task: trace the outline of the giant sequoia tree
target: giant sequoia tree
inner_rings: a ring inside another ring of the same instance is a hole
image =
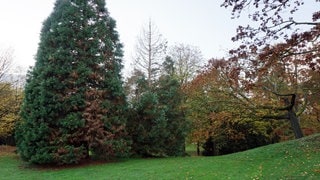
[[[104,0],[57,0],[54,10],[44,23],[41,33],[41,39],[36,57],[36,64],[29,73],[25,90],[25,97],[21,112],[22,120],[17,129],[16,136],[18,151],[22,158],[27,161],[38,164],[65,164],[76,163],[89,157],[89,154],[100,158],[107,159],[125,155],[127,151],[127,142],[124,137],[126,120],[123,114],[126,109],[125,99],[120,72],[122,67],[121,63],[122,51],[117,32],[115,30],[115,22],[110,16],[106,9]]]

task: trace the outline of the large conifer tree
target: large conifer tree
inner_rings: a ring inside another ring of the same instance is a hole
[[[115,22],[109,15],[104,0],[57,0],[53,12],[44,23],[41,33],[41,38],[36,58],[36,63],[34,67],[29,73],[25,93],[25,97],[21,112],[22,120],[17,128],[16,136],[18,151],[22,158],[27,161],[38,164],[65,164],[76,163],[89,157],[89,153],[107,159],[125,155],[128,147],[125,137],[125,126],[126,120],[124,116],[126,109],[125,95],[122,87],[121,70],[122,47],[115,29]]]

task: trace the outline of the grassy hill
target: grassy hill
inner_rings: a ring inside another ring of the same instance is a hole
[[[52,179],[149,179],[320,179],[320,133],[301,139],[270,145],[239,153],[229,155],[214,157],[195,157],[148,159],[130,159],[119,162],[100,164],[94,164],[86,166],[72,167],[59,169],[51,168],[35,168],[28,167],[20,161],[18,157],[12,153],[4,153],[0,151],[0,179],[43,179],[47,180]]]

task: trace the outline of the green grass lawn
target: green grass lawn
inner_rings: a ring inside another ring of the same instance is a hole
[[[0,155],[0,179],[8,179],[12,180],[19,179],[45,180],[56,179],[117,179],[209,179],[303,179],[320,179],[320,134],[316,134],[299,140],[295,140],[262,147],[247,151],[224,156],[210,157],[198,157],[194,156],[188,157],[171,158],[149,159],[129,159],[118,162],[95,165],[90,165],[83,167],[77,167],[61,169],[43,169],[27,167],[15,154],[4,154]]]

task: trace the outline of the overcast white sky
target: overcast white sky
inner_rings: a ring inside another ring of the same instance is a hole
[[[137,38],[143,26],[148,22],[150,17],[157,26],[159,30],[168,41],[170,46],[176,43],[181,43],[193,45],[199,47],[205,59],[207,60],[213,57],[222,57],[226,55],[228,48],[232,47],[231,37],[235,34],[235,29],[239,24],[244,23],[244,20],[231,20],[230,16],[230,11],[220,7],[221,0],[106,0],[108,10],[117,23],[117,30],[120,35],[120,39],[124,46],[125,55],[124,62],[127,68],[130,64],[132,53]],[[14,50],[14,56],[15,64],[23,66],[31,66],[35,64],[34,55],[36,54],[42,22],[49,16],[53,9],[55,0],[1,0],[0,11],[0,20],[1,24],[0,33],[0,50],[10,48]],[[306,15],[310,16],[310,12]]]

